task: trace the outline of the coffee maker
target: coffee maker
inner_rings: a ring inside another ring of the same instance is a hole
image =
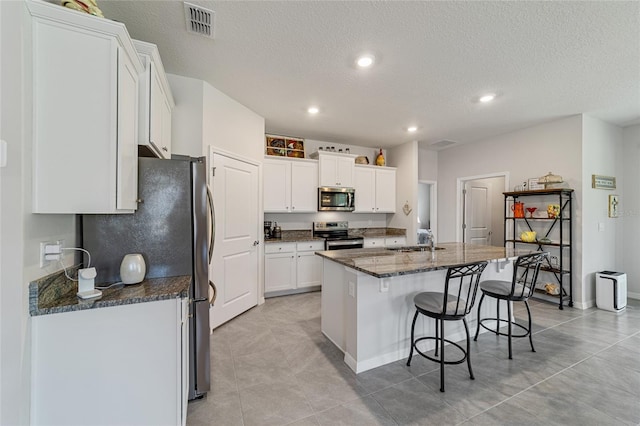
[[[270,221],[264,221],[264,240],[272,238],[272,229],[271,231],[272,222]]]

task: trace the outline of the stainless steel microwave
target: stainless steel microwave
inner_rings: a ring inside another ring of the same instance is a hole
[[[319,187],[318,190],[318,211],[354,211],[355,207],[355,188],[350,188]]]

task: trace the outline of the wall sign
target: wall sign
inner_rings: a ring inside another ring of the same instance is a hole
[[[614,177],[598,175],[592,175],[592,188],[601,189],[610,189],[608,190],[616,189],[616,178]]]

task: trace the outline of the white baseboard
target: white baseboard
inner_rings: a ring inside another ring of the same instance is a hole
[[[628,292],[627,294],[628,298],[639,300],[640,300],[640,293],[632,292]]]

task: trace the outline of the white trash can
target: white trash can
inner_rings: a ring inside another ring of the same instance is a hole
[[[627,276],[625,273],[610,271],[602,271],[596,273],[596,304],[598,308],[616,312],[622,311],[626,307],[627,301]]]

